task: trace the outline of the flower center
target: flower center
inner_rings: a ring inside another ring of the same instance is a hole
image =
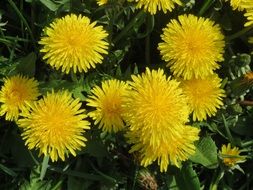
[[[8,98],[11,105],[18,105],[16,104],[21,105],[19,104],[23,103],[24,95],[21,91],[21,89],[12,89],[8,95],[7,94],[7,98]]]
[[[120,114],[121,112],[120,101],[115,99],[116,100],[111,100],[110,102],[108,101],[104,103],[104,108],[106,113],[111,117],[115,117],[115,116]]]

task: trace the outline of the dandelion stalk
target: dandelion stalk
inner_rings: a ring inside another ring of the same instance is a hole
[[[231,35],[226,37],[226,41],[230,41],[240,37],[246,33],[253,29],[253,25],[250,26],[245,28],[244,28],[241,30]]]
[[[47,156],[44,156],[41,169],[40,176],[40,177],[41,182],[44,178],[48,167],[49,158],[49,155],[45,155]]]
[[[234,141],[232,135],[230,131],[227,123],[224,115],[222,114],[223,121],[224,125],[228,138],[232,145],[234,145]]]
[[[139,20],[140,19],[146,14],[145,12],[141,11],[130,21],[130,23],[123,29],[125,30],[122,30],[120,34],[118,36],[117,35],[113,41],[114,45],[116,43],[130,31]]]
[[[211,6],[215,1],[213,0],[207,0],[201,8],[198,14],[200,16],[202,16]]]
[[[222,170],[216,169],[219,171],[215,171],[217,172],[213,175],[213,179],[210,185],[209,190],[217,190],[218,188],[219,181],[220,181],[224,174],[224,171]]]

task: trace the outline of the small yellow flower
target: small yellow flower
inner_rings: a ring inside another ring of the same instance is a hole
[[[182,81],[182,87],[184,91],[184,94],[188,97],[188,101],[190,108],[193,113],[193,120],[195,121],[197,120],[202,121],[207,119],[207,115],[208,116],[210,117],[215,115],[217,111],[217,109],[221,107],[223,104],[222,99],[225,95],[225,91],[219,87],[221,87],[221,79],[216,75],[212,75],[207,77],[205,78],[207,79],[194,79],[186,80]]]
[[[123,120],[122,115],[123,112],[122,107],[124,96],[127,90],[127,85],[125,82],[114,79],[110,80],[109,80],[102,82],[102,87],[96,86],[91,90],[92,96],[91,94],[87,100],[88,104],[86,105],[96,108],[96,110],[90,112],[87,114],[95,120],[95,124],[99,124],[99,128],[102,128],[103,131],[110,132],[118,132],[118,131],[123,129],[124,128],[124,124]]]
[[[175,7],[175,5],[182,5],[182,4],[181,0],[130,0],[137,2],[136,8],[142,8],[142,7],[147,11],[153,15],[156,14],[157,10],[160,11],[161,9],[164,13],[168,13],[166,12],[169,11],[171,12]]]
[[[181,76],[185,79],[198,78],[204,78],[209,75],[214,73],[214,70],[220,67],[220,66],[217,62],[223,61],[224,45],[225,47],[224,37],[221,31],[219,26],[209,19],[201,17],[197,17],[191,14],[189,15],[182,15],[178,17],[178,21],[173,18],[167,26],[167,27],[163,29],[164,32],[161,36],[163,42],[159,43],[158,48],[162,56],[162,59],[169,63],[166,65],[169,66],[175,76]]]
[[[78,99],[73,99],[71,95],[68,91],[60,91],[56,93],[54,92],[49,93],[37,102],[29,103],[27,109],[20,114],[23,118],[19,119],[18,122],[19,126],[23,129],[22,137],[25,141],[25,145],[27,145],[29,149],[39,149],[40,154],[49,155],[52,161],[57,161],[59,156],[64,162],[65,158],[65,155],[69,156],[69,152],[76,157],[76,150],[80,150],[81,148],[85,146],[85,141],[87,141],[83,134],[85,129],[89,129],[89,121],[84,120],[87,116],[84,109],[80,109],[82,105]]]
[[[30,102],[36,100],[39,95],[38,84],[38,82],[32,78],[30,79],[27,77],[19,75],[17,75],[12,77],[4,79],[4,84],[0,92],[0,101],[2,104],[0,108],[0,115],[2,116],[6,113],[5,117],[7,121],[8,120],[12,121],[17,120],[19,115],[20,111],[24,110],[26,105],[26,102]]]
[[[242,163],[242,162],[246,161],[244,156],[240,156],[241,151],[240,151],[238,147],[231,148],[231,144],[230,143],[226,146],[227,145],[222,145],[221,151],[220,153],[222,157],[223,161],[223,163],[227,166],[232,167],[238,163]]]
[[[129,126],[129,129],[126,135],[129,143],[133,145],[130,151],[131,152],[139,151],[141,155],[141,164],[145,167],[151,164],[157,159],[161,171],[166,171],[170,162],[178,167],[181,161],[188,159],[188,157],[194,153],[195,147],[192,143],[198,139],[198,129],[184,125],[188,120],[189,112],[189,108],[187,105],[187,100],[181,88],[179,88],[179,82],[170,78],[166,77],[162,69],[149,71],[148,67],[143,75],[132,76],[132,82],[129,82],[130,89],[126,94],[125,104],[123,104],[124,110],[124,115],[126,122]]]
[[[77,71],[82,72],[82,71],[87,72],[91,67],[95,68],[97,63],[102,63],[103,58],[101,54],[107,54],[108,44],[104,39],[109,35],[104,31],[102,26],[95,26],[96,22],[91,23],[89,18],[80,15],[78,16],[72,14],[64,17],[60,19],[57,19],[47,27],[44,29],[45,37],[44,35],[38,43],[44,46],[40,51],[44,54],[43,59],[49,64],[57,70],[61,68],[62,71],[68,73],[72,68],[75,74]]]

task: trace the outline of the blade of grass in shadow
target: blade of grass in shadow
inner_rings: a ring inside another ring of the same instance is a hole
[[[13,177],[16,177],[17,175],[17,173],[12,170],[1,164],[0,165],[0,169],[3,171],[7,174]]]
[[[104,178],[99,175],[97,175],[81,172],[76,171],[72,170],[66,170],[66,171],[62,169],[63,168],[49,166],[48,169],[55,172],[71,176],[76,177],[82,178],[90,180],[99,181],[103,180]]]
[[[20,19],[24,24],[25,25],[32,40],[32,43],[35,49],[36,49],[35,40],[34,36],[30,27],[28,23],[25,18],[16,5],[12,0],[8,0],[9,3],[16,13]]]

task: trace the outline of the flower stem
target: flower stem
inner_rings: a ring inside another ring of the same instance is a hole
[[[45,155],[47,156],[44,156],[41,169],[40,176],[40,177],[41,182],[44,178],[48,167],[49,158],[49,155]]]
[[[253,101],[245,100],[241,101],[238,103],[241,105],[249,106],[253,106]]]
[[[117,35],[113,41],[114,45],[116,43],[129,32],[130,29],[134,27],[134,26],[139,20],[140,19],[146,14],[144,11],[140,11],[130,22],[131,23],[127,23],[129,24],[120,32],[118,36]]]
[[[234,141],[231,133],[229,129],[229,127],[227,123],[224,115],[222,114],[223,121],[224,125],[228,138],[232,145],[234,145]]]
[[[198,14],[198,16],[202,16],[210,7],[214,2],[214,0],[207,0],[201,8]]]
[[[226,37],[226,41],[230,41],[234,39],[238,38],[246,33],[252,29],[253,29],[253,25],[250,26],[245,28],[231,35]]]
[[[217,190],[218,189],[218,185],[220,180],[223,176],[224,175],[224,171],[219,169],[217,169],[218,171],[213,175],[213,179],[210,185],[209,190]]]

